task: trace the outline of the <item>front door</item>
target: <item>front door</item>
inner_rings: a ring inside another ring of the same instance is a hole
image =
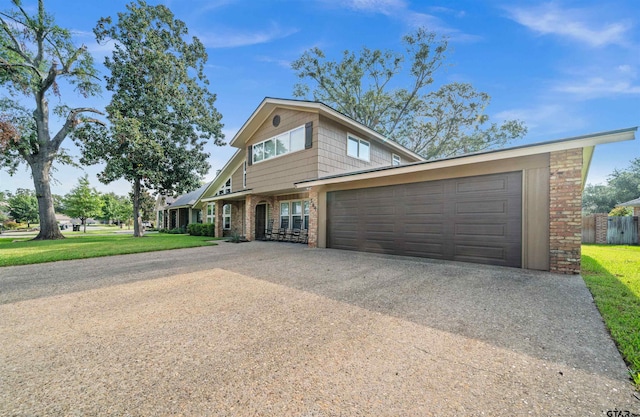
[[[260,240],[264,239],[265,232],[266,226],[266,204],[260,204],[256,206],[255,221],[255,230],[256,240]]]

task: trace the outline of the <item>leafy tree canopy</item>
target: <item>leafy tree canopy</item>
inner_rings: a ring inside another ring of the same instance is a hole
[[[103,202],[102,211],[100,218],[107,221],[111,221],[120,225],[132,217],[133,207],[130,198],[123,196],[119,196],[112,192],[111,193],[103,194],[102,197]]]
[[[203,149],[206,142],[211,139],[218,145],[222,145],[221,116],[214,106],[216,95],[209,92],[204,70],[207,56],[204,46],[197,38],[187,39],[188,30],[183,22],[176,19],[166,5],[151,6],[142,0],[127,5],[127,11],[119,14],[115,24],[110,17],[100,19],[94,31],[99,42],[116,41],[112,57],[106,57],[105,65],[111,74],[106,77],[107,88],[113,95],[107,110],[111,125],[110,129],[84,127],[78,130],[76,136],[83,152],[83,163],[105,162],[106,166],[100,174],[100,180],[106,183],[122,178],[133,183],[134,225],[134,236],[141,236],[140,202],[142,186],[163,193],[180,193],[198,188],[200,177],[209,172],[208,155]]]
[[[294,86],[294,96],[309,98],[326,104],[428,159],[435,159],[500,147],[512,140],[523,137],[527,130],[522,122],[514,120],[501,124],[489,123],[489,118],[485,111],[490,101],[489,95],[475,90],[471,84],[465,83],[446,84],[435,90],[428,90],[433,83],[436,72],[444,65],[448,45],[446,40],[422,28],[403,37],[405,51],[401,52],[364,48],[358,53],[344,51],[341,61],[329,61],[321,49],[313,48],[303,53],[301,57],[292,63],[292,67],[302,81]],[[404,76],[409,80],[406,87],[398,87],[398,79]]]
[[[71,162],[60,145],[78,124],[99,121],[87,117],[79,118],[87,112],[101,113],[95,109],[86,107],[70,108],[61,103],[52,110],[62,119],[62,126],[53,135],[49,128],[50,109],[49,102],[52,96],[60,103],[60,83],[66,82],[85,98],[100,91],[92,58],[84,46],[75,46],[69,31],[56,25],[52,16],[45,11],[43,0],[38,0],[36,13],[30,13],[21,0],[11,0],[14,8],[0,13],[0,84],[11,95],[2,99],[0,105],[0,168],[6,168],[12,175],[20,162],[25,161],[30,167],[36,192],[40,221],[40,231],[36,239],[58,239],[63,238],[57,225],[50,187],[50,172],[54,161]],[[19,96],[32,100],[33,106],[27,110],[18,103]]]
[[[26,222],[29,228],[31,222],[38,222],[38,202],[34,191],[26,189],[19,189],[8,199],[9,209],[9,216],[21,223]]]
[[[627,169],[621,170],[616,168],[613,173],[608,176],[606,185],[587,185],[583,193],[583,199],[582,206],[584,214],[599,213],[610,213],[617,205],[640,197],[640,157],[631,161],[630,165]]]
[[[86,219],[100,216],[102,212],[102,206],[103,202],[99,192],[95,188],[91,188],[89,182],[87,175],[79,179],[79,184],[68,193],[65,197],[64,202],[67,215],[74,218],[79,218],[84,226],[84,231],[86,234]]]

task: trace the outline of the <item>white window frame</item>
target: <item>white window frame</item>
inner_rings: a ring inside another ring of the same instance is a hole
[[[230,176],[221,187],[216,195],[220,195],[227,194],[231,193],[232,189],[232,179]]]
[[[252,145],[252,163],[255,164],[287,155],[293,153],[305,150],[305,125],[302,125],[288,131],[267,139],[256,144]],[[295,149],[292,146],[292,134],[300,130],[301,138]],[[267,157],[264,152],[268,142],[273,142],[274,154]],[[278,153],[277,139],[287,142],[287,148],[282,153]],[[262,156],[260,160],[256,160],[256,154],[257,156],[256,148],[262,148],[261,154]]]
[[[310,199],[298,199],[296,200],[280,201],[280,219],[278,225],[282,227],[282,222],[283,218],[288,218],[288,227],[289,229],[293,228],[294,222],[294,217],[301,217],[301,229],[308,230],[309,220],[309,215]],[[301,212],[294,214],[293,209],[295,203],[300,203]],[[285,204],[288,208],[287,215],[283,215],[283,211],[282,208]]]
[[[247,161],[245,160],[243,164],[243,189],[246,189],[247,185]]]
[[[211,224],[215,223],[215,203],[207,203],[206,208],[206,223],[210,223]]]
[[[370,162],[370,158],[371,146],[369,142],[365,140],[361,139],[356,136],[351,134],[347,134],[347,156],[351,157],[365,161]],[[351,152],[349,145],[350,141],[355,141],[357,146],[355,154]],[[365,146],[367,147],[367,154],[365,158],[363,155],[364,151],[360,150]]]
[[[223,230],[230,230],[231,228],[231,218],[232,208],[231,204],[225,204],[223,207]]]
[[[400,166],[401,164],[401,158],[400,156],[396,154],[392,154],[392,166]]]

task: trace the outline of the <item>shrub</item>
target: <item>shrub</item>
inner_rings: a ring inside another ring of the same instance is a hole
[[[4,222],[4,227],[10,230],[13,230],[18,228],[18,223],[17,223],[14,221],[9,220],[9,221]]]
[[[203,236],[215,237],[215,225],[212,223],[208,223],[203,225]]]

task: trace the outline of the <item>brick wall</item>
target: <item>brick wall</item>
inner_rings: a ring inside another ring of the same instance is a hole
[[[607,244],[608,217],[608,213],[598,213],[594,214],[595,218],[595,244]]]
[[[582,148],[551,152],[550,157],[550,188],[549,192],[550,202],[549,236],[550,242],[550,271],[559,273],[570,274],[580,273],[582,220],[581,214],[582,194]]]
[[[308,246],[313,248],[317,247],[318,225],[318,212],[317,208],[318,202],[318,192],[312,189],[309,193],[309,219],[308,242]]]

